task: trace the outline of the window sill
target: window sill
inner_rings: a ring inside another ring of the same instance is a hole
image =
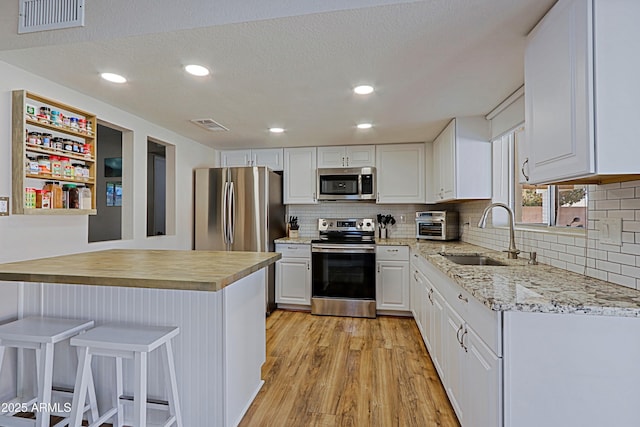
[[[585,237],[587,234],[587,229],[583,228],[573,227],[561,228],[563,227],[542,226],[544,225],[539,226],[527,225],[516,224],[515,229],[517,231],[521,231],[532,232],[551,235],[560,235],[576,237]],[[493,228],[507,229],[508,231],[508,226],[500,225],[502,226],[496,226]]]

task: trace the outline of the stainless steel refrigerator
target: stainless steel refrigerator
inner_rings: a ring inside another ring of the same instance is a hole
[[[215,168],[195,169],[194,198],[194,250],[251,251],[267,252],[275,250],[274,239],[286,236],[285,213],[282,196],[282,177],[266,167],[233,167],[229,168]],[[266,288],[267,292],[266,311],[269,315],[275,308],[275,264],[268,268]]]

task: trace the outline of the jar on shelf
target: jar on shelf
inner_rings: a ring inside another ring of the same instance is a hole
[[[27,141],[28,144],[35,145],[41,145],[42,143],[41,139],[41,135],[39,132],[31,131],[32,132],[28,132]]]
[[[59,209],[63,208],[63,200],[62,187],[56,182],[51,181],[47,181],[43,189],[50,192],[51,206],[52,209]]]
[[[63,145],[64,151],[71,152],[73,152],[73,141],[69,139],[64,139],[63,141]]]
[[[65,115],[62,118],[62,122],[63,126],[68,127],[70,127],[70,117]]]
[[[63,201],[66,195],[66,207],[70,209],[79,209],[79,190],[75,184],[65,184],[63,187]]]
[[[86,132],[86,128],[87,120],[84,118],[79,118],[78,121],[78,127],[80,132],[84,133]]]
[[[62,177],[62,167],[61,158],[58,156],[52,155],[51,157],[50,155],[51,169],[51,173],[52,177],[58,178]]]
[[[39,167],[39,174],[43,175],[47,175],[50,176],[51,174],[51,162],[49,156],[45,155],[42,155],[37,157],[37,159]]]
[[[61,157],[60,159],[62,171],[62,176],[65,178],[69,179],[73,178],[75,174],[75,170],[71,163],[70,159],[66,157]]]
[[[44,147],[50,148],[52,143],[52,134],[48,133],[42,133],[41,138],[43,148]]]
[[[75,163],[73,164],[74,170],[74,175],[75,179],[80,180],[82,180],[84,177],[83,167],[84,165],[80,163]]]
[[[87,181],[90,179],[90,170],[88,166],[87,165],[83,165],[83,178],[86,182]]]
[[[52,125],[58,126],[62,124],[61,123],[60,112],[52,109],[50,119]]]
[[[39,117],[42,117],[49,121],[51,117],[51,108],[49,107],[43,106],[41,107],[40,108],[40,112]]]
[[[51,201],[50,197],[50,193],[46,190],[42,189],[43,190],[36,190],[36,205],[35,207],[39,209],[50,209],[51,207],[50,201]]]
[[[70,120],[70,125],[71,130],[75,131],[79,131],[78,118],[74,117],[71,117]]]
[[[27,209],[34,209],[36,206],[36,189],[31,187],[27,187],[26,189],[25,187],[24,207]]]
[[[93,132],[91,120],[87,120],[86,125],[86,130],[89,135],[92,135]]]
[[[83,153],[85,157],[92,157],[92,149],[91,144],[85,143],[83,146],[83,148],[82,153]]]
[[[51,148],[62,151],[64,147],[64,139],[59,137],[56,137],[52,139],[52,141]]]
[[[72,147],[72,151],[77,154],[80,154],[81,152],[81,148],[83,145],[82,143],[75,141],[74,140]]]
[[[27,154],[26,155],[25,166],[25,170],[26,170],[28,174],[37,175],[39,174],[39,166],[37,158],[35,155]]]
[[[91,191],[88,187],[84,186],[79,186],[80,198],[80,209],[92,209],[92,196]]]

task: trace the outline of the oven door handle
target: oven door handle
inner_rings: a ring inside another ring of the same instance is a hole
[[[313,244],[312,247],[312,252],[321,253],[375,253],[375,246],[363,245],[359,245],[321,244]]]

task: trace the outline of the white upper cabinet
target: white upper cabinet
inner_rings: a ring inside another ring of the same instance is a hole
[[[250,148],[245,150],[230,150],[220,151],[220,167],[237,167],[250,166],[251,158],[251,152]]]
[[[425,143],[415,143],[413,144],[399,144],[377,145],[376,150],[376,161],[377,183],[377,203],[425,203],[426,199],[425,160]]]
[[[313,204],[317,203],[316,190],[316,147],[303,147],[301,148],[294,148],[284,149],[284,204]]]
[[[250,166],[265,166],[275,171],[283,171],[283,161],[284,153],[282,148],[276,148],[274,149],[257,149],[235,150],[225,150],[220,152],[220,166],[225,167]]]
[[[491,161],[490,122],[482,117],[459,117],[451,121],[440,134],[433,143],[433,151],[431,173],[431,190],[429,194],[434,199],[428,201],[434,203],[453,200],[474,199],[486,199],[491,198]]]
[[[640,116],[638,98],[640,87],[637,71],[640,67],[640,56],[631,53],[633,41],[640,40],[640,26],[636,24],[640,12],[640,2],[633,0],[612,1],[602,0],[559,0],[529,36],[525,53],[525,96],[526,142],[519,148],[519,159],[523,182],[534,184],[581,180],[584,184],[630,180],[638,177],[622,176],[640,173],[640,145],[631,142],[637,140],[637,132],[631,124]]]
[[[319,168],[331,168],[354,167],[370,167],[375,166],[375,145],[359,145],[357,146],[336,146],[318,147],[317,151]]]

